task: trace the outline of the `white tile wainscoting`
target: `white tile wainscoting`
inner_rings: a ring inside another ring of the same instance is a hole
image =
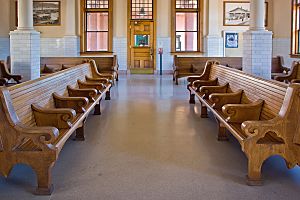
[[[10,52],[10,41],[9,37],[0,37],[0,60],[6,60],[7,56],[9,56]]]

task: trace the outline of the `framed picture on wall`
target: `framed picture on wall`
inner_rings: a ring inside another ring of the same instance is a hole
[[[61,2],[59,1],[33,1],[33,20],[34,26],[60,26],[61,24]],[[18,2],[16,2],[16,11],[15,9],[16,15],[16,26],[18,26]]]
[[[224,1],[223,10],[223,25],[226,26],[249,26],[250,24],[250,2],[244,1]],[[269,3],[265,2],[265,26],[269,25],[268,24],[268,4]]]
[[[59,26],[61,23],[61,8],[60,1],[34,1],[33,4],[33,16],[34,26]]]
[[[238,48],[239,46],[239,36],[237,32],[232,32],[226,31],[225,30],[224,35],[225,48]]]

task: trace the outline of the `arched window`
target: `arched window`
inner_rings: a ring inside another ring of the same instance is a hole
[[[112,41],[113,37],[112,26],[113,28],[112,19],[113,14],[112,12],[113,4],[113,0],[82,0],[82,6],[81,4],[82,12],[82,17],[81,15],[82,23],[82,34],[81,47],[81,51],[86,53],[91,52],[91,53],[104,52],[112,52]]]
[[[172,52],[201,52],[201,41],[202,33],[201,22],[202,18],[201,14],[201,0],[172,0]]]
[[[292,0],[292,35],[291,52],[291,56],[294,57],[300,57],[300,0]]]

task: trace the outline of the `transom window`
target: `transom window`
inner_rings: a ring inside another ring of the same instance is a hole
[[[153,0],[131,0],[131,19],[138,20],[149,20],[153,19]]]
[[[172,52],[196,52],[200,51],[200,29],[199,24],[200,26],[200,3],[199,5],[200,0],[172,0],[173,5],[172,15],[176,18],[172,17],[173,34],[172,32]]]
[[[84,6],[83,16],[84,26],[84,40],[82,43],[84,52],[106,52],[111,51],[112,37],[112,0],[83,0]]]
[[[293,1],[292,12],[292,41],[291,52],[291,56],[295,56],[300,57],[300,0],[291,0]]]

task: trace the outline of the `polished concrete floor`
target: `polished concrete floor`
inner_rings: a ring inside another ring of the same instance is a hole
[[[43,197],[31,195],[36,183],[34,172],[27,166],[16,166],[8,179],[0,178],[0,200],[25,200],[29,199],[56,200],[211,200],[252,200],[279,199],[300,200],[300,169],[287,170],[283,160],[277,157],[273,157],[266,161],[263,167],[263,175],[265,179],[265,185],[261,187],[250,187],[245,184],[245,176],[247,172],[247,161],[238,144],[232,137],[229,142],[216,142],[216,124],[213,119],[200,119],[199,114],[199,105],[189,105],[186,84],[182,82],[180,86],[173,85],[171,77],[166,76],[161,79],[158,77],[137,75],[133,76],[122,77],[117,86],[113,88],[112,100],[103,104],[103,116],[90,116],[87,122],[86,141],[82,142],[68,141],[63,150],[57,163],[53,170],[53,181],[55,188],[53,195]]]

